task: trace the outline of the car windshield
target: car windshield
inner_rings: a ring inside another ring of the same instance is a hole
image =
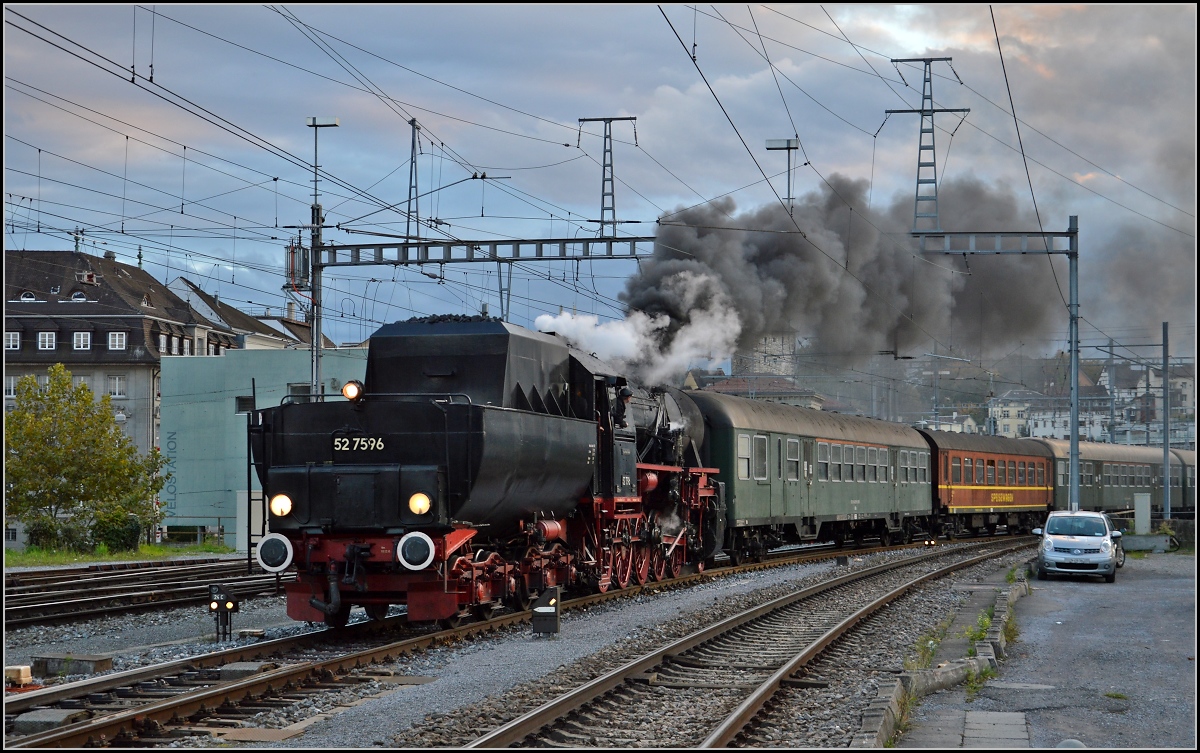
[[[1104,536],[1106,532],[1105,525],[1101,520],[1094,518],[1062,517],[1055,517],[1048,521],[1046,530],[1048,534],[1055,535],[1090,536]]]

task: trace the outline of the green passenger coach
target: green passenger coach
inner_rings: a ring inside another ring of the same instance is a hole
[[[910,540],[915,532],[929,530],[931,506],[931,467],[929,446],[917,431],[903,425],[775,403],[742,399],[711,392],[687,392],[705,416],[704,463],[722,469],[719,478],[726,486],[727,530],[732,532],[726,551],[736,560],[785,544],[879,537],[885,544],[895,540]]]

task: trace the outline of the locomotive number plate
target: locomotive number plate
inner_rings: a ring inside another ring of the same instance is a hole
[[[380,437],[358,436],[351,436],[349,437],[333,437],[333,451],[338,452],[375,451],[384,449],[384,439]]]

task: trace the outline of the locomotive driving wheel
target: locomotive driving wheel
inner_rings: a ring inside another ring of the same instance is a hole
[[[651,549],[646,541],[642,540],[633,543],[633,551],[632,574],[634,582],[638,585],[643,585],[649,581],[650,574],[652,555]]]
[[[630,525],[627,519],[616,520],[615,533],[612,548],[612,580],[618,590],[629,587],[633,569],[633,549],[630,534]]]
[[[649,552],[649,575],[655,581],[662,581],[667,579],[667,562],[664,556],[664,550],[661,544],[647,547]]]
[[[390,609],[390,605],[384,604],[368,604],[363,606],[370,620],[383,621],[386,617]]]
[[[671,578],[678,578],[681,572],[686,556],[686,547],[681,543],[672,549],[669,556],[664,554],[668,570]]]

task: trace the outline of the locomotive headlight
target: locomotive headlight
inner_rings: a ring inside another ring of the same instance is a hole
[[[356,401],[361,399],[364,393],[364,385],[360,382],[356,380],[351,380],[344,384],[341,391],[343,396],[348,400],[352,401]]]
[[[422,492],[417,492],[410,497],[408,503],[408,507],[413,514],[422,515],[428,512],[431,507],[431,500],[429,496]]]
[[[285,494],[278,494],[271,498],[269,504],[269,508],[272,514],[278,517],[282,517],[290,514],[293,506],[292,500]]]

